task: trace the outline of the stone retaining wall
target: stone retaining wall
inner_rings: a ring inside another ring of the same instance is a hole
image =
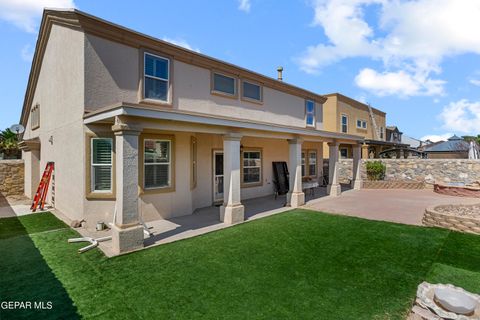
[[[0,160],[0,192],[3,196],[7,196],[24,195],[24,164],[23,160]]]
[[[475,181],[480,181],[480,160],[456,159],[370,159],[366,160],[362,160],[361,174],[363,180],[367,180],[365,166],[365,161],[373,161],[377,160],[383,162],[386,166],[386,171],[385,180],[390,181],[400,181],[424,183],[431,186],[435,183],[446,184],[450,182],[458,182],[471,183]],[[341,159],[339,162],[339,179],[341,183],[348,183],[352,178],[352,159]],[[324,159],[324,163],[328,168],[328,159]]]
[[[470,218],[472,217],[454,215],[443,213],[436,211],[436,207],[430,207],[426,209],[422,222],[425,226],[434,226],[441,227],[457,231],[471,233],[480,234],[480,219]]]

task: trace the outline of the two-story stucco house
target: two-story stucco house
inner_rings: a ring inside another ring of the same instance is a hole
[[[327,100],[324,104],[323,112],[324,130],[334,132],[357,135],[361,136],[365,138],[362,151],[362,158],[376,158],[382,151],[397,147],[407,147],[399,141],[391,141],[387,138],[386,113],[376,108],[370,107],[366,104],[346,96],[339,93],[326,94]],[[351,145],[342,143],[339,147],[340,158],[353,158],[353,153]],[[328,148],[324,146],[324,156],[328,159],[329,155]]]
[[[340,192],[336,172],[336,164],[339,145],[352,145],[359,161],[362,136],[324,131],[323,105],[326,97],[119,26],[76,10],[48,10],[44,12],[20,121],[26,128],[23,138],[25,166],[25,191],[27,196],[33,196],[46,163],[51,160],[55,163],[54,194],[47,197],[55,208],[71,219],[85,219],[91,229],[98,220],[114,221],[112,231],[114,250],[119,253],[143,247],[143,231],[138,219],[149,221],[191,214],[197,209],[219,203],[219,219],[228,224],[244,221],[243,200],[273,194],[272,161],[287,161],[289,170],[290,191],[286,197],[292,208],[303,204],[301,152],[307,150],[312,160],[309,170],[311,176],[321,176],[321,168],[316,165],[323,156],[323,147],[328,143],[331,153],[329,193],[335,195]]]

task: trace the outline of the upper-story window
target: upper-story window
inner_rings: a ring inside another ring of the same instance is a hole
[[[228,76],[223,74],[217,73],[214,72],[212,76],[212,92],[230,96],[235,97],[237,94],[237,82],[236,78]]]
[[[380,127],[380,139],[382,139],[383,141],[384,137],[384,128],[382,127]]]
[[[242,98],[248,100],[253,100],[256,102],[261,102],[263,98],[262,95],[262,88],[261,86],[248,81],[243,80],[245,81],[242,81]]]
[[[32,130],[36,129],[40,127],[40,106],[38,103],[31,108],[31,118],[30,120],[31,124],[31,128]]]
[[[367,121],[365,120],[357,119],[357,128],[363,129],[367,129]]]
[[[306,100],[305,103],[305,109],[306,125],[309,126],[315,126],[315,102],[310,100]]]
[[[343,133],[347,133],[348,131],[348,116],[344,114],[342,114],[341,117],[341,132]]]
[[[169,102],[169,84],[170,74],[169,69],[170,59],[146,53],[145,52],[144,57],[144,98],[157,100],[165,102]]]

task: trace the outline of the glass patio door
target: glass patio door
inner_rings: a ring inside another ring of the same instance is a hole
[[[213,156],[213,185],[214,191],[213,195],[214,197],[213,201],[215,202],[219,202],[223,201],[224,176],[223,171],[223,151],[214,151]]]

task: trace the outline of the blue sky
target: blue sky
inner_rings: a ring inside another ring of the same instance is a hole
[[[429,136],[439,139],[455,133],[459,135],[480,133],[480,25],[480,0],[419,0],[415,1],[385,0],[298,0],[282,1],[274,0],[148,1],[16,0],[0,0],[0,37],[5,44],[0,52],[1,79],[0,88],[3,99],[0,115],[0,129],[18,122],[22,105],[43,6],[52,7],[72,7],[153,36],[173,42],[275,78],[277,66],[284,66],[284,81],[320,93],[339,92],[372,105],[387,112],[387,124],[398,126],[405,134],[418,138]]]

